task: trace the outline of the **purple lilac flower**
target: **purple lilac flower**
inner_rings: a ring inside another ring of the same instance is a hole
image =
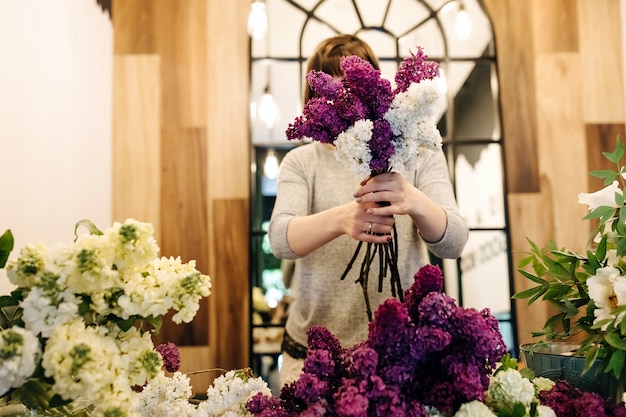
[[[246,405],[246,409],[255,416],[264,417],[289,417],[290,415],[283,407],[279,398],[271,396],[267,396],[259,392],[249,399]]]
[[[373,128],[372,137],[369,142],[372,159],[370,162],[370,168],[373,173],[377,174],[385,172],[388,170],[388,161],[395,153],[395,146],[393,142],[394,135],[391,126],[387,120],[383,119],[378,119],[373,122]]]
[[[341,417],[367,417],[367,413],[369,401],[365,395],[356,386],[350,385],[342,385],[334,396],[335,408],[336,414]]]
[[[421,47],[418,47],[417,54],[411,52],[410,56],[405,58],[399,66],[398,70],[395,76],[396,89],[393,93],[403,92],[407,90],[411,83],[418,83],[423,80],[436,78],[439,74],[439,64],[435,62],[426,62],[427,56]]]
[[[564,380],[558,380],[552,389],[539,392],[538,396],[540,403],[553,409],[557,417],[621,417],[626,415],[626,408],[624,408],[624,403],[617,404],[611,399],[603,399],[599,394],[590,392],[584,392]]]
[[[294,395],[306,404],[310,404],[315,402],[322,397],[328,396],[328,382],[321,380],[315,375],[310,373],[304,372],[299,379],[295,382],[294,391]]]
[[[155,349],[161,356],[163,360],[164,366],[167,371],[173,373],[179,370],[180,366],[180,353],[177,347],[174,343],[169,342],[167,343],[158,345]]]
[[[343,91],[344,87],[342,81],[334,78],[330,75],[321,71],[311,71],[306,77],[307,81],[314,92],[315,90],[320,96],[325,98],[328,100],[332,100],[338,98]]]
[[[335,373],[335,362],[330,351],[322,349],[311,349],[304,361],[303,371],[320,377],[326,379]]]
[[[413,307],[410,311],[412,319],[420,325],[428,325],[437,326],[445,330],[449,329],[453,324],[450,319],[457,313],[457,307],[454,299],[442,293],[431,292],[418,304],[414,306],[414,298],[409,295],[409,298],[405,299],[405,303],[409,304]]]

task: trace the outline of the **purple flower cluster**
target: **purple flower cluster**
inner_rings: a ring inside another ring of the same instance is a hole
[[[167,371],[173,373],[179,370],[180,366],[180,353],[177,347],[174,343],[169,342],[167,343],[158,345],[155,349],[161,356],[163,360],[164,366]]]
[[[368,339],[350,348],[343,348],[335,337],[324,327],[312,327],[308,334],[309,348],[301,377],[283,388],[279,397],[270,397],[258,394],[248,402],[247,408],[253,415],[264,417],[309,416],[397,416],[426,417],[431,406],[444,413],[453,412],[463,403],[474,400],[483,400],[489,383],[489,376],[506,350],[496,319],[486,310],[480,311],[458,307],[453,299],[441,293],[443,280],[441,270],[435,266],[427,265],[415,275],[415,282],[405,293],[405,303],[393,298],[389,299],[378,308],[370,325]]]
[[[623,403],[616,405],[615,401],[611,399],[603,399],[600,395],[590,392],[584,392],[577,388],[572,386],[569,382],[562,380],[556,382],[555,386],[549,390],[539,392],[538,396],[540,403],[549,407],[553,410],[558,417],[626,417],[626,409]]]
[[[307,138],[324,143],[333,143],[339,134],[347,130],[360,120],[371,120],[374,126],[371,139],[368,144],[371,153],[370,170],[375,174],[388,171],[388,159],[395,154],[394,137],[392,126],[384,117],[397,93],[403,92],[413,83],[417,83],[425,79],[432,79],[438,76],[438,63],[424,61],[427,57],[419,46],[418,53],[405,58],[400,65],[395,77],[397,88],[393,90],[390,82],[382,77],[380,71],[375,69],[369,62],[356,56],[346,56],[341,58],[340,67],[345,77],[339,80],[321,71],[311,71],[306,77],[309,84],[317,96],[312,98],[306,103],[301,116],[288,126],[285,136],[290,140],[298,140]]]

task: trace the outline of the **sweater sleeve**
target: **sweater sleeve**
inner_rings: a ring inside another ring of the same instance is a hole
[[[424,163],[416,173],[416,180],[415,185],[436,203],[445,210],[447,217],[447,225],[443,237],[437,242],[431,242],[425,241],[430,251],[440,258],[456,259],[460,256],[469,236],[469,230],[466,221],[462,216],[458,207],[448,172],[448,166],[442,151],[432,153],[425,158]]]
[[[287,230],[289,223],[294,217],[308,215],[310,204],[309,181],[306,173],[313,172],[308,165],[315,162],[301,156],[301,148],[293,148],[283,159],[280,166],[278,180],[277,194],[268,229],[268,234],[272,251],[275,256],[280,259],[294,259],[298,257],[290,248],[287,238]]]

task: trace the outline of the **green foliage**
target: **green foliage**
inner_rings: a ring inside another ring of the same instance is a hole
[[[555,242],[550,241],[546,248],[541,248],[528,238],[530,249],[518,265],[518,269],[522,276],[533,282],[534,286],[514,294],[513,299],[527,299],[529,305],[541,300],[548,303],[557,311],[547,319],[541,331],[533,332],[533,336],[542,338],[549,341],[567,340],[579,334],[584,334],[578,353],[585,356],[585,371],[589,370],[596,360],[600,360],[599,371],[613,374],[618,379],[626,374],[625,366],[626,356],[626,320],[620,320],[626,313],[626,305],[618,306],[610,311],[610,315],[605,319],[596,321],[596,304],[589,294],[588,279],[596,275],[598,269],[608,267],[618,268],[621,278],[626,279],[625,275],[626,263],[623,258],[626,254],[626,217],[623,175],[626,169],[622,164],[625,148],[618,135],[613,152],[602,152],[606,159],[616,165],[616,170],[601,170],[591,171],[590,175],[604,180],[605,186],[612,185],[615,180],[619,182],[619,191],[615,193],[615,206],[602,205],[593,208],[583,219],[588,220],[598,220],[598,226],[592,231],[591,242],[585,254],[579,254],[557,246]]]

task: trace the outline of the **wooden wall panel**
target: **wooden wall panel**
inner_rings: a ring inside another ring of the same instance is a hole
[[[113,106],[114,106],[112,159],[113,163],[113,220],[122,221],[129,217],[153,223],[155,230],[155,238],[161,243],[160,200],[161,165],[160,152],[160,112],[159,57],[154,55],[116,55],[114,59]]]
[[[156,24],[158,28],[158,49],[162,62],[163,103],[162,110],[162,119],[163,126],[206,127],[207,123],[207,50],[206,34],[207,28],[206,0],[178,0],[174,1],[156,1]]]
[[[535,53],[564,52],[577,52],[579,45],[578,26],[571,23],[577,21],[577,1],[567,0],[532,0],[529,5],[533,16],[532,23],[533,45],[535,49]]]
[[[584,77],[580,86],[584,97],[584,121],[588,123],[620,123],[624,121],[624,94],[622,42],[621,24],[620,17],[620,0],[578,0],[578,23],[581,35],[579,63]]]
[[[537,93],[537,114],[538,150],[540,161],[540,171],[546,182],[542,184],[542,194],[548,196],[547,187],[552,201],[550,205],[554,214],[554,229],[552,238],[560,245],[575,250],[584,250],[588,233],[584,227],[581,219],[585,214],[585,208],[577,203],[577,195],[587,187],[587,172],[586,161],[583,156],[586,152],[585,131],[582,122],[582,93],[580,89],[571,88],[572,85],[580,85],[582,76],[578,63],[578,55],[570,53],[555,53],[537,55],[535,71]],[[543,246],[546,242],[539,241],[538,244]],[[530,239],[535,239],[533,235],[529,235]]]
[[[505,142],[504,148],[507,174],[507,188],[511,193],[539,191],[539,173],[537,147],[534,75],[534,43],[533,34],[531,30],[533,20],[532,9],[528,2],[493,0],[484,0],[486,12],[496,24],[493,25],[498,61],[498,73],[501,99],[506,105],[502,110],[503,133]]]
[[[154,16],[156,12],[154,5],[154,0],[134,0],[132,1],[115,1],[113,14],[114,20],[114,50],[116,54],[157,54],[157,34]]]
[[[216,355],[215,359],[217,367],[225,369],[234,369],[250,366],[250,304],[249,269],[247,256],[242,256],[243,250],[247,254],[249,246],[249,199],[217,199],[213,200],[212,215],[213,232],[211,236],[211,243],[215,258],[220,261],[215,263],[213,299],[219,301],[212,304],[210,320],[210,327],[211,331],[219,330],[211,340]]]
[[[196,260],[196,267],[207,274],[210,266],[208,260],[209,247],[207,209],[208,200],[206,183],[207,173],[206,148],[206,128],[162,128],[161,167],[163,173],[161,184],[161,211],[163,242],[160,249],[164,256],[181,256],[183,261]],[[192,323],[173,326],[164,326],[158,338],[162,342],[176,340],[179,345],[188,346],[208,345],[208,307],[207,300],[203,300],[202,307],[196,315]]]

